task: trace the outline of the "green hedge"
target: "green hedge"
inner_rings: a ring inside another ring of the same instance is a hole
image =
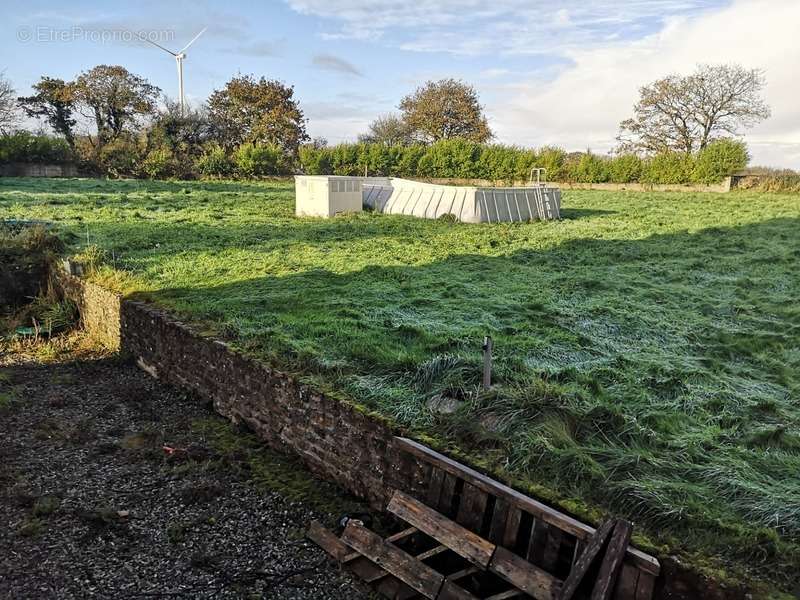
[[[432,145],[387,146],[382,144],[359,143],[320,148],[311,146],[302,147],[299,156],[300,170],[307,174],[360,175],[437,178],[481,179],[506,182],[527,180],[533,167],[545,167],[547,179],[552,181],[590,183],[643,183],[664,184],[715,183],[747,164],[748,156],[744,143],[733,140],[718,140],[694,156],[669,151],[649,158],[626,154],[609,157],[586,152],[569,154],[557,147],[542,147],[539,151],[512,146],[475,144],[464,139],[443,140]]]
[[[64,139],[52,136],[35,134],[25,131],[21,131],[8,135],[0,136],[0,162],[51,163],[60,163],[73,161],[75,158],[69,146]]]

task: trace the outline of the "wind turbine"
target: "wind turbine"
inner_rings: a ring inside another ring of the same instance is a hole
[[[175,57],[177,65],[179,90],[179,103],[181,116],[184,116],[186,103],[184,93],[183,70],[183,61],[187,56],[185,51],[208,29],[205,26],[192,40],[176,53],[158,44],[147,38],[137,35],[140,39],[149,43],[161,49]]]

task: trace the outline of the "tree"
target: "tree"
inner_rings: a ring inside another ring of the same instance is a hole
[[[246,143],[268,145],[276,145],[288,154],[295,156],[300,144],[309,139],[306,129],[306,120],[294,96],[294,89],[279,82],[262,77],[257,80],[250,74],[232,78],[223,89],[214,91],[208,101],[208,111],[211,124],[220,143],[229,150]]]
[[[750,127],[770,116],[770,110],[761,97],[765,82],[763,71],[756,69],[746,69],[739,65],[699,65],[694,74],[687,76],[671,75],[641,88],[639,100],[634,108],[634,116],[621,122],[618,140],[623,151],[643,151],[653,154],[671,150],[689,153],[703,149],[713,140],[728,136],[738,136],[741,128]]]
[[[19,121],[19,115],[18,108],[15,97],[15,89],[9,80],[5,78],[4,74],[0,72],[0,134],[5,135],[9,134]]]
[[[75,99],[74,86],[60,79],[43,76],[39,82],[33,85],[35,94],[31,96],[18,98],[18,102],[28,116],[35,118],[43,118],[55,132],[62,135],[71,148],[75,148],[74,128],[76,121],[73,117],[75,110]]]
[[[365,143],[379,143],[389,146],[410,144],[413,141],[411,131],[401,116],[393,114],[387,114],[377,118],[369,125],[367,133],[358,136],[358,141]]]
[[[85,117],[94,119],[97,135],[94,145],[98,149],[115,140],[123,133],[139,122],[141,118],[153,115],[156,110],[160,89],[143,78],[133,74],[123,67],[119,66],[99,65],[88,71],[81,74],[74,83],[74,93],[79,109]]]
[[[416,138],[428,143],[432,143],[442,139],[455,138],[463,138],[476,143],[486,142],[493,137],[475,89],[466,83],[452,79],[445,79],[435,82],[429,81],[401,100],[400,106],[403,116],[403,121]]]

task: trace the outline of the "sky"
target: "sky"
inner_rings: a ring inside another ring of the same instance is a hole
[[[98,64],[119,64],[151,81],[174,99],[178,93],[174,58],[132,35],[132,30],[170,49],[179,50],[206,26],[206,32],[189,48],[184,66],[187,99],[196,106],[237,73],[261,75],[293,85],[312,137],[324,137],[331,143],[354,140],[376,116],[397,110],[400,99],[427,80],[454,77],[476,86],[497,142],[537,147],[547,144],[605,154],[614,147],[619,122],[630,115],[641,86],[669,74],[688,74],[700,63],[734,62],[764,70],[767,81],[764,97],[772,109],[772,118],[745,133],[754,164],[800,169],[800,34],[800,0],[453,0],[319,0],[227,1],[195,0],[116,2],[93,0],[1,0],[3,18],[0,23],[0,69],[23,96],[42,75],[69,79]]]

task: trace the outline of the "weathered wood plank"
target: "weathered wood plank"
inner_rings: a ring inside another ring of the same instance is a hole
[[[386,541],[390,543],[394,543],[405,539],[419,532],[415,527],[409,527],[397,533],[393,534],[386,538]]]
[[[559,556],[559,551],[565,535],[563,531],[555,526],[549,525],[547,529],[547,533],[542,554],[541,566],[546,570],[551,572],[555,569]]]
[[[317,520],[313,520],[310,524],[306,535],[310,540],[314,542],[329,554],[335,559],[340,562],[350,553],[350,548],[343,542],[331,531],[326,528]]]
[[[515,589],[511,589],[488,597],[484,600],[508,600],[514,598],[518,598],[524,595],[520,590]]]
[[[613,595],[614,600],[636,600],[636,589],[640,571],[630,564],[623,564],[621,572],[617,582],[616,589]]]
[[[486,492],[468,483],[465,483],[458,512],[455,520],[470,530],[477,532],[481,526],[488,499]]]
[[[391,576],[387,576],[378,583],[375,588],[379,594],[386,598],[394,600],[408,600],[420,598],[420,594],[415,590],[403,582],[396,578]]]
[[[522,515],[522,511],[517,506],[511,506],[507,518],[506,527],[503,538],[502,546],[509,549],[513,548],[516,542],[519,532]]]
[[[449,549],[443,545],[439,545],[430,549],[419,554],[415,555],[415,558],[422,561],[447,551]]]
[[[571,600],[577,591],[581,583],[595,560],[601,553],[605,547],[614,529],[615,522],[610,518],[600,526],[587,544],[577,561],[574,563],[569,575],[562,586],[560,600]]]
[[[387,507],[387,510],[436,540],[472,563],[484,568],[488,565],[496,546],[460,525],[436,512],[412,497],[400,491],[396,491]]]
[[[352,521],[347,524],[342,536],[342,541],[368,558],[377,565],[390,573],[425,597],[432,600],[436,598],[443,584],[444,577],[428,566],[386,541],[357,522]]]
[[[503,544],[507,519],[509,512],[509,506],[508,502],[502,499],[497,499],[494,508],[488,536],[489,541],[498,544]]]
[[[445,475],[445,472],[434,465],[431,465],[431,471],[426,498],[426,505],[436,508],[439,507],[439,502]]]
[[[441,513],[449,517],[452,516],[452,505],[456,486],[458,479],[455,475],[449,472],[445,472],[439,499],[438,506],[432,507],[435,508]]]
[[[552,524],[582,540],[586,540],[594,534],[595,529],[561,512],[556,510],[482,474],[410,439],[398,437],[398,444],[405,450],[433,464],[437,467],[489,493],[506,500],[537,518]],[[627,552],[627,559],[640,569],[657,576],[660,572],[660,565],[657,559],[630,546]]]
[[[555,600],[561,588],[561,581],[515,554],[502,547],[497,547],[489,565],[489,569],[516,587],[538,600]]]
[[[437,600],[479,600],[478,597],[469,592],[452,581],[448,579],[446,579]]]
[[[633,528],[632,523],[624,520],[618,519],[615,524],[614,530],[612,534],[591,595],[591,600],[609,600],[614,589],[630,540]]]
[[[655,580],[656,578],[652,574],[641,572],[637,581],[636,596],[635,595],[636,600],[651,600],[654,594]]]

